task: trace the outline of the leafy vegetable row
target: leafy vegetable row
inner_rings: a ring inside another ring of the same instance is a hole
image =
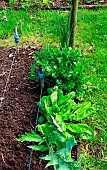
[[[84,139],[91,139],[94,137],[94,133],[93,129],[86,124],[82,124],[81,121],[82,119],[86,118],[94,112],[94,110],[92,107],[90,102],[85,102],[77,104],[76,104],[74,100],[73,100],[75,96],[75,92],[71,92],[63,96],[63,92],[60,88],[59,90],[57,87],[55,91],[50,93],[50,95],[42,97],[40,104],[41,115],[39,118],[38,123],[39,123],[37,127],[39,134],[37,134],[33,131],[30,133],[26,133],[16,140],[23,142],[24,141],[31,141],[35,142],[35,146],[29,146],[27,147],[34,149],[32,150],[48,151],[48,155],[41,157],[41,159],[49,161],[46,167],[53,165],[55,170],[80,170],[81,168],[81,160],[77,162],[76,160],[72,158],[71,151],[73,147],[73,146],[77,144],[76,140],[79,138]],[[49,90],[52,91],[54,90]]]

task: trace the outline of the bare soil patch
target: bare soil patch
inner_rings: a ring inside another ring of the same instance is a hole
[[[30,151],[27,147],[27,145],[28,144],[19,142],[15,139],[25,132],[29,132],[34,128],[35,124],[35,120],[37,107],[35,103],[39,101],[39,90],[38,85],[34,84],[30,84],[30,83],[27,78],[28,76],[29,66],[33,63],[32,59],[32,55],[34,55],[34,48],[30,47],[26,47],[28,48],[21,48],[18,57],[16,57],[8,85],[7,90],[5,94],[5,98],[3,101],[2,106],[0,109],[0,163],[0,169],[3,170],[26,170],[29,163]],[[16,50],[13,48],[0,48],[0,95],[1,95],[4,89],[9,72],[12,61],[12,57],[8,57]],[[40,152],[33,152],[33,160],[31,168],[31,170],[44,170],[45,168],[46,162],[42,161],[38,158],[38,157],[42,156]],[[54,168],[49,167],[50,170]]]

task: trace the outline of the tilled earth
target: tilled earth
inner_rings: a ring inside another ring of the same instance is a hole
[[[29,66],[33,63],[32,56],[33,54],[34,56],[34,50],[40,50],[40,48],[38,49],[33,48],[35,47],[25,47],[27,48],[22,48],[19,50],[19,54],[16,58],[14,64],[5,94],[4,95],[4,99],[0,107],[0,162],[0,170],[27,170],[27,167],[29,163],[30,154],[30,150],[26,147],[28,143],[22,143],[17,141],[16,138],[20,136],[25,132],[29,132],[34,128],[35,124],[35,120],[37,107],[35,103],[39,101],[39,90],[38,85],[34,84],[32,84],[27,80],[28,76]],[[2,97],[3,93],[9,73],[10,68],[12,63],[13,55],[16,49],[12,48],[0,48],[0,97]],[[31,167],[31,170],[44,170],[45,168],[46,162],[42,161],[38,158],[38,157],[42,156],[40,152],[33,152],[33,159]],[[50,167],[46,169],[50,169],[54,168]]]

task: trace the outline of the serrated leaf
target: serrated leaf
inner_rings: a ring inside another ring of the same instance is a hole
[[[51,160],[52,158],[52,156],[48,155],[42,157],[38,157],[43,160]]]
[[[33,146],[27,146],[27,147],[36,151],[38,150],[39,151],[46,151],[50,149],[44,145],[35,145]]]
[[[52,165],[56,165],[60,162],[58,162],[58,158],[56,154],[54,154],[53,157],[48,163],[45,168],[47,168],[47,167]]]
[[[45,139],[41,138],[41,136],[37,134],[33,131],[31,132],[33,133],[26,133],[19,138],[17,138],[17,140],[22,142],[26,141],[33,142],[44,142],[44,140]]]
[[[57,105],[58,93],[59,92],[55,91],[50,95],[52,104],[53,104]]]

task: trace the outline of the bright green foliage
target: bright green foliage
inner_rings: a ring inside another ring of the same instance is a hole
[[[92,114],[94,110],[93,109],[90,102],[87,102],[76,104],[73,99],[75,95],[75,93],[73,92],[68,93],[67,95],[63,95],[62,90],[58,89],[59,90],[54,91],[51,95],[42,97],[41,102],[41,112],[44,114],[41,116],[45,116],[47,118],[47,122],[49,123],[53,123],[57,128],[59,132],[63,133],[68,132],[71,134],[75,134],[81,138],[84,139],[89,139],[94,137],[94,132],[92,128],[91,128],[86,124],[79,123],[77,122],[85,118],[86,118],[91,114]]]
[[[55,20],[57,27],[56,35],[57,35],[60,41],[61,48],[62,47],[69,46],[70,32],[70,17],[71,13],[72,12],[68,13],[68,19],[64,16],[66,15],[60,15],[58,16],[56,12],[55,16]]]
[[[32,58],[35,60],[36,64],[31,65],[30,69],[32,70],[29,73],[29,79],[32,80],[37,80],[35,72],[37,68],[36,67],[38,64],[42,65],[45,76],[45,80],[50,87],[51,87],[54,85],[52,84],[57,85],[62,89],[67,92],[69,92],[72,90],[76,91],[76,93],[78,93],[82,92],[83,89],[82,86],[84,84],[85,78],[83,71],[85,66],[85,62],[80,55],[80,51],[77,49],[71,49],[70,47],[60,48],[43,47],[45,48],[39,52],[35,52],[36,54],[37,55]]]
[[[46,96],[42,97],[41,102],[40,109],[42,113],[42,115],[40,118],[41,122],[42,121],[41,117],[43,117],[43,122],[45,117],[46,119],[46,123],[40,124],[39,123],[37,127],[40,134],[37,135],[33,130],[32,133],[33,134],[27,133],[18,139],[20,141],[30,141],[36,142],[36,144],[32,146],[27,146],[30,148],[34,150],[47,151],[48,149],[49,153],[50,154],[43,157],[41,157],[41,159],[49,161],[46,167],[53,165],[55,170],[59,170],[63,169],[70,170],[80,170],[81,168],[80,164],[74,160],[71,156],[71,151],[74,145],[78,144],[77,143],[75,139],[75,135],[84,139],[90,139],[94,137],[94,134],[93,129],[88,126],[88,125],[76,122],[76,124],[75,125],[73,121],[69,120],[71,119],[75,121],[78,120],[77,117],[79,117],[79,121],[80,120],[84,118],[89,116],[93,111],[91,107],[90,103],[85,102],[81,104],[76,104],[73,100],[74,96],[75,98],[75,93],[73,92],[68,93],[70,94],[64,95],[63,94],[62,90],[58,89],[48,96]],[[80,109],[81,108],[83,108],[84,112]],[[81,118],[78,116],[81,115]]]
[[[45,141],[44,140],[43,137],[42,139],[40,135],[34,133],[36,132],[32,131],[32,133],[25,133],[25,135],[22,135],[21,138],[20,138],[16,140],[23,142],[24,141],[28,141],[41,142],[41,143]]]

